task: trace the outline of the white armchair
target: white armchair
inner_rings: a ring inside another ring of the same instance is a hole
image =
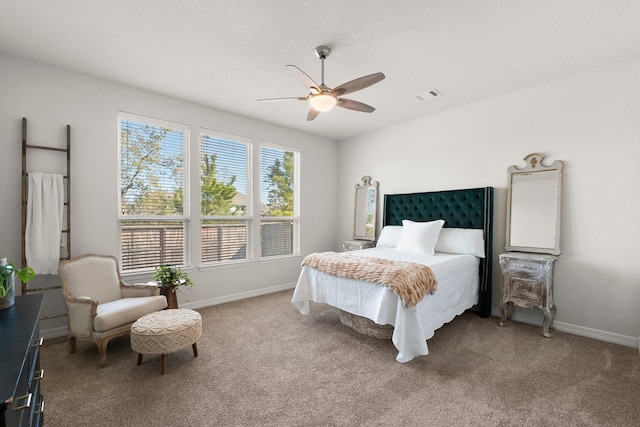
[[[114,256],[88,254],[60,262],[59,273],[62,283],[62,290],[68,310],[68,336],[71,354],[75,353],[76,340],[95,342],[99,350],[99,365],[106,365],[106,350],[108,342],[113,338],[130,334],[131,324],[144,315],[163,309],[167,306],[166,298],[158,293],[157,285],[131,285],[123,282],[120,275],[118,263]]]

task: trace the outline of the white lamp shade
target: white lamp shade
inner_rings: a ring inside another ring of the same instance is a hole
[[[333,94],[321,93],[319,94],[311,95],[310,99],[310,103],[313,108],[318,111],[322,112],[331,110],[335,106],[337,102],[337,98]]]

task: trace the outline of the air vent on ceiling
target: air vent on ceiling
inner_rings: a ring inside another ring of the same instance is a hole
[[[438,97],[442,95],[437,89],[430,89],[413,96],[417,99],[417,100],[421,102]]]

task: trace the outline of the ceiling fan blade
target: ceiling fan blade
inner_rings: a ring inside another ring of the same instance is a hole
[[[383,80],[386,76],[380,72],[366,76],[358,78],[343,84],[337,87],[333,90],[336,96],[340,96],[348,94],[363,89]]]
[[[305,97],[284,97],[282,98],[275,98],[263,99],[259,99],[256,101],[261,102],[282,101],[293,100],[307,100],[307,98]]]
[[[307,121],[311,121],[315,119],[320,113],[320,111],[316,110],[313,108],[311,108],[308,113],[307,117]]]
[[[371,113],[371,112],[375,111],[375,108],[366,104],[353,100],[340,98],[337,102],[336,106],[356,111],[363,112]]]
[[[287,65],[287,66],[297,78],[301,81],[304,86],[314,93],[320,93],[320,89],[318,85],[305,73],[295,65]]]

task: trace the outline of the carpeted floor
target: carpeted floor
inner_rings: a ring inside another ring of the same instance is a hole
[[[40,357],[46,374],[42,384],[45,397],[45,426],[454,426],[635,426],[640,425],[640,358],[636,349],[553,331],[551,340],[543,338],[541,328],[511,321],[501,329],[496,318],[483,319],[468,312],[441,328],[428,343],[430,354],[404,364],[394,361],[397,353],[390,341],[364,336],[340,324],[336,309],[314,303],[311,315],[302,317],[290,303],[292,290],[197,310],[203,315],[203,335],[197,344],[199,356],[194,358],[190,347],[169,355],[168,374],[161,376],[160,356],[146,356],[140,367],[127,337],[110,342],[106,368],[97,368],[97,346],[79,342],[76,354],[69,355],[66,341],[56,340],[45,343]]]

